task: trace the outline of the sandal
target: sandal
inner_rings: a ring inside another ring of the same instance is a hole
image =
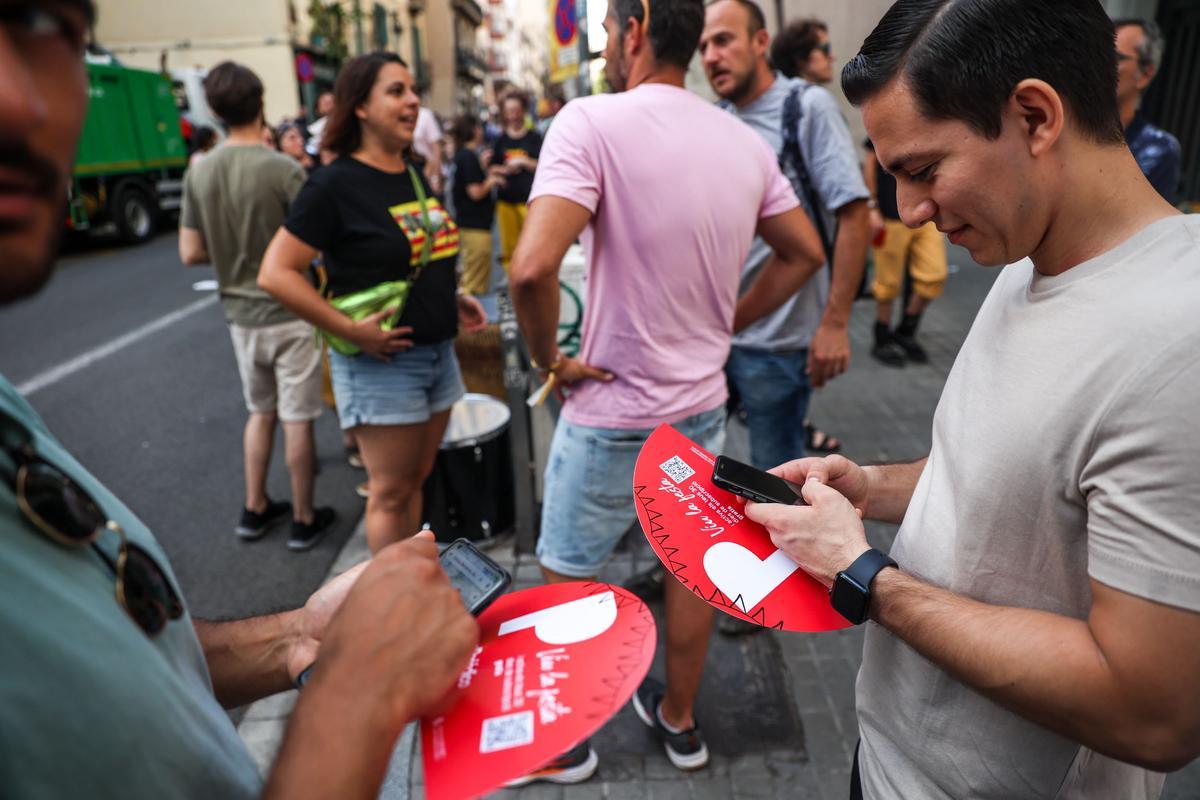
[[[839,452],[842,444],[837,438],[833,437],[818,429],[811,423],[805,422],[806,440],[806,451],[811,454],[827,455]]]

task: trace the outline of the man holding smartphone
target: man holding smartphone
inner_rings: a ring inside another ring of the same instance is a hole
[[[431,534],[391,546],[313,594],[302,609],[239,621],[209,622],[191,619],[161,547],[141,521],[71,456],[9,382],[0,377],[0,630],[4,656],[0,695],[0,786],[5,797],[239,798],[375,798],[402,727],[434,708],[451,688],[474,649],[479,630],[439,565]],[[96,11],[89,0],[33,1],[0,5],[0,191],[0,305],[32,295],[50,278],[71,168],[87,107],[88,81],[82,57]],[[287,689],[319,651],[321,664],[297,703],[267,786],[225,711]]]
[[[860,739],[851,796],[949,798],[976,797],[1144,800],[1160,796],[1164,774],[1200,756],[1200,582],[1200,429],[1194,418],[1199,391],[1200,218],[1178,214],[1144,177],[1122,136],[1117,108],[1114,27],[1097,0],[963,0],[896,3],[842,74],[846,96],[859,107],[881,163],[897,180],[899,214],[911,228],[932,220],[981,265],[1008,265],[995,280],[951,371],[935,416],[930,455],[910,464],[862,467],[838,456],[795,461],[775,472],[803,485],[808,507],[749,503],[746,515],[767,527],[775,544],[832,589],[832,604],[854,623],[870,620],[856,689]],[[901,524],[890,557],[869,548],[859,515]]]
[[[611,0],[607,17],[606,76],[618,93],[576,99],[557,115],[539,159],[526,225],[513,260],[512,295],[521,327],[536,365],[568,393],[550,451],[538,557],[549,582],[594,578],[635,518],[632,477],[638,450],[659,423],[669,423],[712,452],[722,450],[726,388],[723,371],[733,332],[776,308],[818,270],[823,259],[820,242],[766,144],[748,126],[684,89],[684,76],[704,23],[703,0]],[[708,751],[693,711],[712,625],[713,609],[675,581],[666,581],[667,685],[648,678],[634,698],[639,715],[662,738],[668,758],[680,769],[698,769],[708,762]],[[588,255],[587,309],[579,358],[566,357],[556,349],[559,302],[558,270],[565,251],[579,236]],[[584,780],[595,771],[596,756],[585,745],[536,776],[562,783]],[[757,232],[775,251],[758,280],[738,301],[739,269]]]

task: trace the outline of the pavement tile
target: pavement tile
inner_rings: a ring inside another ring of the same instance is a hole
[[[636,753],[617,752],[613,753],[600,753],[599,778],[607,782],[619,783],[644,780],[647,770],[645,762],[650,759]],[[665,763],[665,754],[662,759]]]
[[[849,769],[851,755],[842,737],[837,731],[831,711],[818,711],[816,712],[802,712],[802,719],[805,729],[809,732],[808,743],[809,756],[813,764],[818,770],[841,769]]]
[[[730,778],[723,776],[710,776],[703,779],[695,777],[688,781],[688,787],[694,800],[727,800],[734,794]]]
[[[775,800],[776,794],[776,784],[772,778],[764,774],[739,777],[731,777],[732,797],[736,800]]]
[[[730,764],[730,777],[735,784],[740,783],[743,779],[767,775],[766,761],[762,754],[750,754],[734,758]]]
[[[681,782],[677,780],[667,781],[646,781],[647,800],[691,800],[693,793],[691,788],[687,782]]]
[[[849,797],[850,781],[850,772],[847,768],[842,770],[819,770],[817,774],[818,778],[817,783],[820,788],[820,800],[845,800]]]

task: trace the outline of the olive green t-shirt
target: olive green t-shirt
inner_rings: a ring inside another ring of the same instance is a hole
[[[13,798],[109,798],[124,800],[172,798],[252,798],[261,790],[261,777],[229,718],[214,698],[206,663],[189,615],[170,622],[154,640],[146,636],[116,601],[114,572],[91,548],[61,547],[25,520],[14,501],[12,459],[0,449],[0,797]],[[34,451],[84,486],[107,515],[153,557],[179,592],[178,585],[162,549],[135,515],[72,458],[10,384],[0,376],[0,411],[32,432]],[[106,530],[97,543],[115,561],[119,536]]]
[[[201,231],[220,287],[220,296],[229,322],[247,327],[258,327],[295,321],[295,317],[256,284],[262,256],[284,219],[292,202],[307,178],[305,170],[295,160],[260,145],[223,145],[205,156],[185,173],[180,226]]]

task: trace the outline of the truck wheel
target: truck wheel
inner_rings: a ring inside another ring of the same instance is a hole
[[[112,215],[121,238],[128,243],[142,243],[151,238],[156,231],[157,211],[150,197],[146,192],[135,186],[125,186],[118,191],[114,202]]]

